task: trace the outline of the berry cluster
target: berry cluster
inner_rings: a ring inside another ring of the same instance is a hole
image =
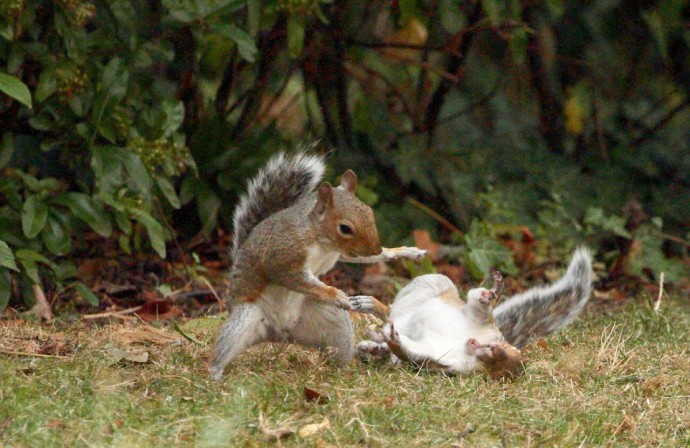
[[[0,6],[0,16],[7,17],[11,17],[21,13],[24,7],[24,0],[6,0]]]
[[[56,91],[61,101],[68,102],[73,96],[84,92],[89,82],[89,78],[84,72],[77,68],[70,69],[60,69],[56,70],[58,77],[58,85]]]
[[[119,141],[123,141],[127,140],[131,126],[132,122],[131,118],[128,112],[125,108],[121,107],[116,107],[113,111],[111,116],[113,121],[113,126],[115,131],[116,137]]]
[[[96,8],[94,4],[80,0],[56,0],[57,4],[64,10],[65,14],[70,22],[71,23],[76,26],[84,26],[92,20],[96,12]]]
[[[140,159],[146,168],[151,173],[158,173],[161,171],[170,176],[175,176],[184,172],[191,157],[188,148],[165,138],[161,138],[151,141],[145,139],[141,137],[136,137],[130,141],[129,147]]]

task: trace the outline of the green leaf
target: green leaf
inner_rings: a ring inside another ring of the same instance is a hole
[[[180,200],[171,182],[167,178],[160,176],[156,176],[155,180],[158,186],[163,194],[170,203],[175,209],[179,209],[181,206]]]
[[[492,26],[497,26],[500,22],[502,9],[503,9],[503,0],[481,0],[482,8],[489,20]]]
[[[0,315],[7,306],[11,297],[12,293],[11,278],[9,270],[5,269],[0,269]]]
[[[303,47],[305,33],[306,21],[304,17],[300,16],[292,16],[288,18],[287,27],[287,31],[288,47],[289,53],[292,58],[296,58],[301,54]]]
[[[584,223],[596,229],[600,229],[605,232],[609,232],[614,235],[630,239],[632,237],[628,230],[625,229],[626,219],[620,216],[610,215],[611,216],[606,216],[603,209],[598,207],[591,207],[587,209],[584,220]]]
[[[71,239],[69,233],[58,219],[50,215],[48,218],[47,224],[43,230],[42,235],[43,241],[50,252],[56,255],[65,255],[69,253],[71,248]]]
[[[471,225],[470,230],[465,236],[466,245],[468,250],[465,259],[466,263],[470,270],[471,274],[475,280],[480,280],[486,277],[489,273],[491,268],[498,268],[505,273],[514,274],[517,270],[509,250],[495,240],[492,230],[488,224],[474,220]]]
[[[0,267],[8,268],[18,272],[19,270],[15,262],[15,259],[11,249],[6,242],[0,240]]]
[[[161,258],[166,258],[166,247],[165,243],[164,230],[163,226],[150,215],[143,211],[138,211],[136,214],[136,220],[146,227],[152,247]]]
[[[664,59],[668,59],[668,49],[667,40],[668,28],[664,23],[658,11],[644,11],[641,15],[655,40],[660,53]]]
[[[101,203],[84,194],[75,192],[72,192],[61,195],[53,201],[56,203],[68,207],[75,216],[87,224],[100,235],[108,238],[112,232],[112,226],[109,215],[103,208]]]
[[[131,235],[132,231],[132,223],[130,219],[128,214],[116,210],[114,213],[116,223],[119,228],[123,233],[127,235]]]
[[[510,38],[510,46],[513,57],[519,64],[525,61],[528,43],[528,37],[526,32],[524,28],[517,28],[512,31]]]
[[[182,124],[184,120],[185,111],[183,101],[172,101],[168,100],[163,102],[162,107],[163,111],[165,114],[165,121],[163,125],[162,133],[165,138],[170,138],[174,132],[178,130]]]
[[[152,185],[152,180],[140,158],[132,152],[127,150],[120,150],[120,156],[124,167],[131,179],[138,188],[140,193],[144,195],[145,199],[149,199],[151,195]]]
[[[439,15],[441,24],[446,31],[453,34],[460,32],[466,25],[466,19],[464,14],[457,1],[455,0],[440,0],[439,5]]]
[[[243,7],[247,2],[247,0],[205,0],[201,1],[179,0],[163,0],[162,4],[169,12],[171,17],[181,22],[186,23],[197,21],[214,14],[227,13],[231,13]]]
[[[30,239],[34,238],[42,231],[46,224],[48,216],[48,208],[45,203],[40,200],[37,195],[31,195],[24,203],[22,210],[22,229],[25,236]]]
[[[95,307],[99,305],[99,299],[87,286],[80,282],[75,282],[74,287],[79,294],[86,302]]]
[[[0,73],[0,92],[4,93],[30,108],[32,108],[32,101],[30,92],[27,86],[20,80],[10,75],[4,73]]]
[[[122,184],[122,158],[119,154],[123,149],[113,146],[94,146],[92,149],[92,155],[90,165],[94,172],[95,181],[100,193],[106,192],[110,192],[116,187]]]
[[[244,31],[234,25],[226,25],[228,24],[218,27],[218,31],[230,38],[237,46],[239,52],[242,57],[249,62],[255,62],[258,51],[254,39]]]
[[[260,0],[248,0],[247,5],[247,21],[248,31],[251,36],[255,37],[258,33],[260,25],[261,13],[261,4]]]
[[[94,97],[91,118],[93,125],[93,129],[98,130],[107,135],[107,129],[101,129],[101,124],[105,116],[110,116],[114,107],[126,96],[129,77],[129,73],[125,65],[118,57],[112,59],[104,69],[100,85]]]
[[[35,283],[40,283],[40,279],[38,271],[37,262],[40,262],[47,265],[52,269],[56,269],[56,265],[53,262],[34,250],[28,249],[20,249],[16,251],[16,256],[28,277]]]

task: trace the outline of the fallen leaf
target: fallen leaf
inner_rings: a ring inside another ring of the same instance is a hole
[[[52,429],[65,426],[64,425],[64,423],[59,419],[53,419],[49,421],[46,426],[48,429]]]
[[[303,438],[307,438],[312,436],[318,433],[326,430],[330,427],[330,423],[328,419],[324,417],[324,420],[320,423],[304,425],[298,432],[299,436]]]
[[[141,310],[136,313],[143,320],[147,322],[155,320],[163,320],[170,319],[181,316],[183,314],[179,307],[176,306],[165,300],[154,300],[156,301],[151,301],[142,306]]]
[[[304,390],[305,400],[308,402],[313,402],[317,404],[326,404],[330,399],[319,392],[304,386]]]
[[[438,252],[441,245],[433,241],[429,232],[425,230],[419,230],[419,229],[412,232],[416,247],[420,249],[427,250],[432,261],[436,261],[438,258]]]
[[[144,351],[131,352],[114,347],[109,347],[106,351],[112,360],[112,364],[116,364],[122,361],[127,361],[137,363],[144,363],[148,362],[149,358],[148,352]]]
[[[156,328],[148,325],[139,325],[132,327],[121,327],[115,331],[110,340],[120,342],[127,344],[151,344],[161,346],[173,345],[182,343],[182,340],[173,333],[165,330]]]

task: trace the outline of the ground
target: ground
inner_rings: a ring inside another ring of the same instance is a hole
[[[496,382],[479,375],[467,378],[451,377],[387,364],[355,362],[341,369],[317,353],[292,346],[264,345],[251,350],[230,366],[221,382],[210,381],[205,368],[219,318],[200,318],[181,323],[176,331],[174,323],[148,324],[136,319],[109,318],[105,323],[85,320],[44,324],[17,319],[0,322],[0,446],[262,446],[271,441],[287,446],[626,446],[688,446],[690,442],[690,358],[686,350],[690,339],[690,319],[687,297],[665,300],[657,314],[645,298],[630,300],[622,308],[591,306],[579,321],[563,332],[530,346],[526,375],[512,382]],[[370,321],[355,318],[360,335]]]

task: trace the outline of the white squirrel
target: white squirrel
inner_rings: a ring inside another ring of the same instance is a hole
[[[523,369],[521,349],[534,337],[541,337],[554,333],[573,321],[589,299],[592,286],[591,256],[585,247],[575,251],[566,273],[560,280],[548,286],[532,288],[503,302],[492,311],[491,298],[497,295],[501,279],[494,277],[494,289],[476,288],[469,291],[467,304],[460,299],[457,288],[448,277],[437,274],[424,275],[416,278],[398,293],[390,308],[369,297],[353,298],[352,309],[377,315],[387,321],[380,334],[371,334],[372,339],[358,343],[358,351],[361,356],[391,352],[393,363],[402,359],[418,365],[452,374],[467,374],[484,369],[492,378],[513,377],[521,374]]]

